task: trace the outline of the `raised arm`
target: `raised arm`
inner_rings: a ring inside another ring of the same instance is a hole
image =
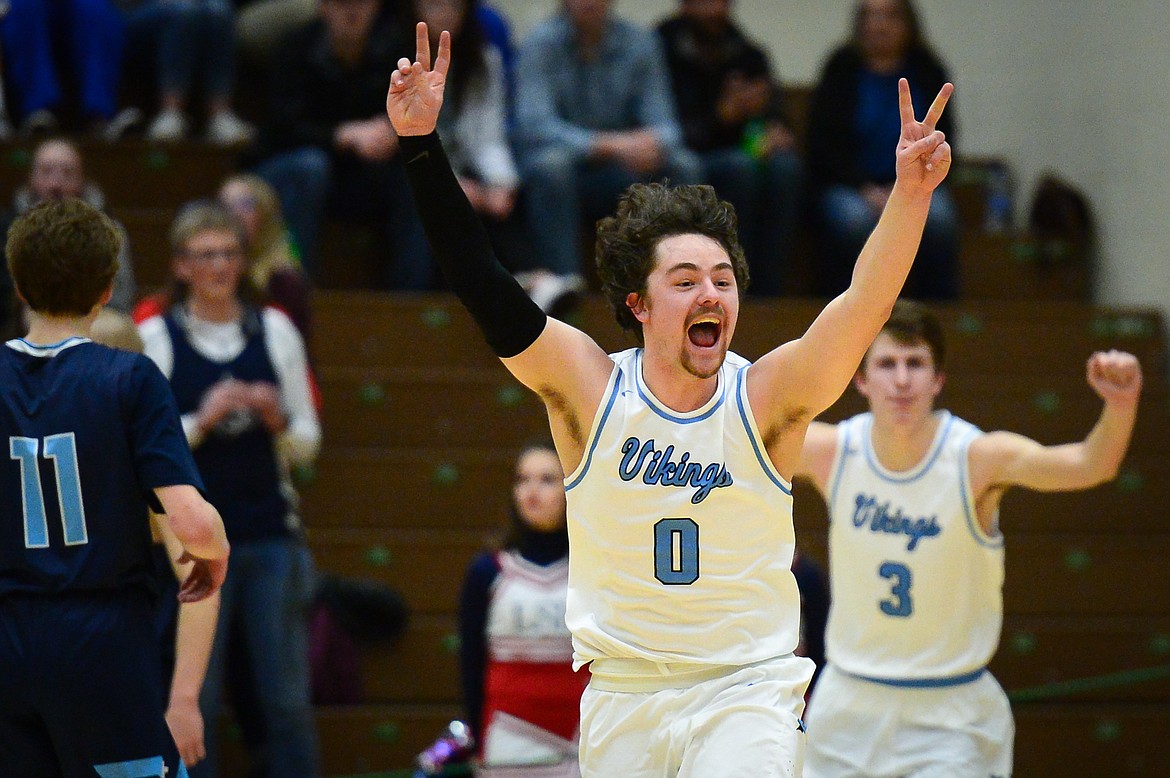
[[[1094,353],[1088,361],[1086,371],[1087,381],[1104,403],[1096,424],[1082,441],[1063,445],[1045,446],[1024,436],[1009,432],[993,432],[974,440],[969,451],[972,487],[977,503],[990,492],[996,497],[1012,485],[1042,491],[1068,491],[1091,488],[1115,477],[1127,450],[1134,425],[1142,381],[1140,364],[1132,354],[1116,351]]]
[[[917,252],[933,192],[949,172],[952,155],[943,135],[935,129],[954,87],[948,83],[942,88],[922,121],[916,121],[907,80],[899,80],[899,96],[902,130],[897,150],[897,178],[882,215],[857,259],[850,287],[826,307],[803,336],[762,357],[749,374],[749,391],[753,409],[763,427],[793,419],[810,419],[834,403],[848,385],[866,351],[879,332],[899,294]]]
[[[450,36],[445,30],[440,37],[439,51],[432,70],[427,25],[419,23],[416,29],[416,62],[403,58],[392,75],[387,97],[387,114],[399,135],[411,189],[435,258],[451,288],[472,315],[493,350],[516,378],[540,395],[549,408],[551,429],[567,473],[574,470],[583,450],[585,434],[600,403],[613,363],[593,340],[575,328],[546,316],[498,261],[485,232],[454,175],[434,129],[442,103],[445,81],[450,61]]]

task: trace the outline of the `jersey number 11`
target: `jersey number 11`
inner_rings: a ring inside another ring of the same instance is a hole
[[[65,542],[67,546],[87,544],[88,539],[78,466],[75,433],[69,432],[44,437],[43,456],[54,463],[56,486]],[[49,548],[48,523],[44,495],[38,465],[40,441],[34,438],[10,437],[10,457],[20,463],[25,540],[26,548]]]

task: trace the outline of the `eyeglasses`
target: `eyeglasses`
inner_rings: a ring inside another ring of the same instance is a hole
[[[226,249],[213,249],[198,251],[189,251],[185,252],[185,256],[190,259],[200,262],[209,263],[218,258],[230,261],[241,259],[244,255],[242,250],[238,248],[228,248]]]

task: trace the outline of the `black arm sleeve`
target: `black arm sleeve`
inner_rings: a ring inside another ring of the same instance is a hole
[[[399,142],[415,202],[436,261],[451,288],[474,318],[492,349],[501,358],[513,357],[526,349],[542,334],[548,318],[496,258],[486,233],[457,180],[436,133],[423,136],[401,136]]]

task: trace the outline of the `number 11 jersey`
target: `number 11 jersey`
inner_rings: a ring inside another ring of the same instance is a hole
[[[169,386],[157,367],[147,357],[98,345],[85,338],[72,338],[46,347],[17,339],[0,346],[0,479],[0,597],[16,592],[53,594],[80,591],[108,591],[139,587],[154,591],[147,505],[161,512],[153,488],[187,483],[202,489]]]

